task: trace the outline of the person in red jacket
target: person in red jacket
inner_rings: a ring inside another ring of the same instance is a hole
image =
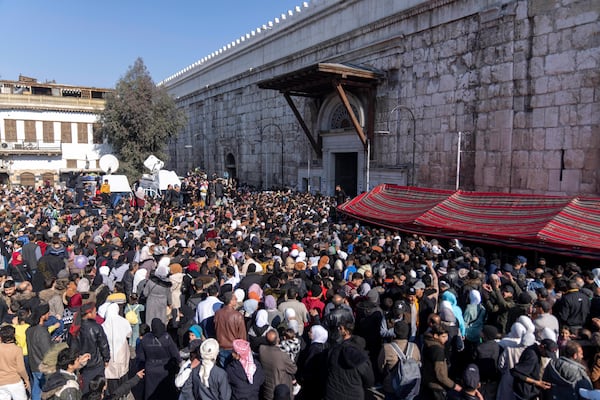
[[[305,327],[318,323],[322,319],[325,306],[324,302],[322,300],[322,288],[319,284],[314,284],[306,297],[301,300],[301,301],[306,307],[310,314],[309,320],[305,325]]]

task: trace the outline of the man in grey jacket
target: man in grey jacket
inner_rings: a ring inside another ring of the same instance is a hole
[[[551,388],[547,390],[544,398],[553,399],[578,399],[579,388],[588,389],[592,389],[592,384],[585,367],[582,363],[583,357],[583,350],[580,344],[574,341],[568,341],[563,350],[563,354],[560,358],[551,360],[545,370],[543,380],[551,384]]]

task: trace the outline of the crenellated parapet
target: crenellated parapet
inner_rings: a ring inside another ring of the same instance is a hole
[[[305,1],[301,5],[297,6],[292,10],[288,10],[287,13],[283,13],[277,17],[243,35],[209,54],[158,83],[158,85],[164,85],[202,67],[223,55],[249,45],[252,41],[266,37],[271,31],[275,31],[281,29],[293,19],[297,19],[303,11],[309,8],[309,2]],[[311,6],[327,0],[311,0]]]

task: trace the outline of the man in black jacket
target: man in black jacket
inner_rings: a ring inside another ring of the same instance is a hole
[[[485,325],[482,330],[482,342],[477,347],[475,353],[475,358],[474,362],[478,367],[480,374],[481,386],[480,391],[486,400],[495,400],[498,389],[500,374],[498,367],[498,361],[500,353],[500,347],[496,340],[498,336],[498,331],[496,327],[492,325]]]
[[[367,353],[364,349],[364,340],[359,337],[353,337],[354,324],[351,322],[346,322],[340,326],[340,333],[342,337],[342,343],[334,346],[331,351],[328,357],[326,392],[325,399],[329,400],[338,399],[350,399],[361,400],[365,399],[365,390],[373,385],[375,381],[372,366]]]
[[[86,394],[89,390],[89,382],[98,375],[104,376],[105,368],[110,359],[110,351],[108,341],[105,333],[101,326],[96,321],[96,307],[94,303],[87,303],[82,306],[80,311],[82,316],[81,325],[79,331],[71,345],[76,347],[81,354],[90,353],[90,358],[85,367],[81,369],[81,375],[83,386],[82,394]]]
[[[45,383],[44,374],[39,370],[39,366],[45,355],[50,349],[52,344],[52,340],[47,328],[43,326],[49,315],[49,305],[46,303],[42,303],[32,312],[32,325],[26,331],[26,338],[29,362],[33,377],[32,390],[31,388],[32,400],[41,400],[42,389]]]
[[[569,283],[569,289],[555,304],[553,308],[553,313],[557,318],[561,326],[567,326],[574,334],[585,325],[590,309],[590,298],[584,295],[580,290],[576,280],[572,279]]]

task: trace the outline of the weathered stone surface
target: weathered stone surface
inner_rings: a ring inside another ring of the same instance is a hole
[[[598,195],[598,166],[594,160],[600,159],[600,45],[598,41],[600,4],[599,0],[502,0],[500,7],[495,0],[464,0],[460,2],[415,1],[409,14],[407,3],[394,0],[378,0],[378,8],[366,0],[341,3],[323,0],[305,10],[295,23],[280,26],[228,53],[226,58],[220,55],[188,73],[193,79],[175,79],[166,85],[184,107],[193,102],[203,102],[202,112],[191,113],[189,134],[199,134],[203,141],[198,151],[200,165],[212,172],[222,173],[227,154],[234,155],[239,179],[253,184],[280,179],[272,172],[272,150],[260,137],[261,127],[274,123],[281,127],[288,141],[296,145],[285,154],[285,182],[301,182],[299,166],[306,165],[308,142],[282,96],[276,91],[257,89],[257,82],[322,62],[348,63],[382,71],[385,78],[377,83],[375,111],[375,130],[386,130],[390,109],[399,104],[410,107],[415,115],[417,129],[416,184],[430,187],[453,188],[456,176],[456,137],[458,130],[474,134],[472,141],[466,140],[460,181],[477,190],[576,194],[578,190]],[[397,179],[384,166],[411,158],[410,143],[390,136],[376,140],[372,176],[381,181]],[[315,138],[323,133],[331,118],[324,106],[334,93],[333,89],[318,98],[293,98]],[[315,189],[327,194],[333,191],[335,148],[329,148],[320,161],[323,165],[321,187]],[[354,95],[365,123],[367,95],[359,89],[348,87],[348,91]],[[364,187],[365,173],[363,163],[358,173],[358,185]],[[357,145],[344,148],[363,157],[364,149]],[[560,182],[561,152],[565,149],[563,178]],[[175,148],[173,160],[179,159]],[[407,131],[402,122],[398,127]]]

